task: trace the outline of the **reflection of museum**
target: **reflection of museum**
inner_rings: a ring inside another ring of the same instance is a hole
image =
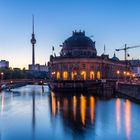
[[[114,54],[114,58],[109,58],[109,56],[104,54],[100,56],[97,56],[97,50],[96,52],[95,42],[92,41],[89,37],[85,36],[85,32],[75,32],[77,31],[73,32],[72,36],[65,40],[62,46],[61,53],[60,51],[60,56],[55,57],[51,56],[50,59],[50,65],[51,75],[53,79],[60,80],[85,80],[89,80],[105,78],[116,78],[117,76],[116,71],[119,70],[122,74],[125,69],[125,64],[118,59]]]

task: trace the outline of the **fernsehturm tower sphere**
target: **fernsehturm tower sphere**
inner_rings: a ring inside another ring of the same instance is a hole
[[[36,41],[34,31],[34,15],[32,18],[32,36],[31,40],[32,48],[32,65],[35,65],[35,47]]]

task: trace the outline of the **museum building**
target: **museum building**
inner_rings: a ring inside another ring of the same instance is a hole
[[[62,49],[61,48],[60,56],[55,56],[51,55],[50,58],[49,65],[50,71],[50,75],[53,80],[91,80],[110,79],[118,78],[117,71],[119,71],[119,75],[125,71],[126,67],[124,61],[120,61],[116,56],[115,53],[112,58],[109,58],[109,55],[101,54],[103,55],[99,56],[98,57],[95,42],[89,37],[85,36],[85,31],[81,32],[73,31],[72,36],[65,40],[63,44],[61,45]]]

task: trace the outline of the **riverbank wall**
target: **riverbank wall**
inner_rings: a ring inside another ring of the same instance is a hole
[[[140,102],[140,85],[135,83],[119,83],[117,84],[116,85],[116,95],[123,98],[127,98],[138,101]]]

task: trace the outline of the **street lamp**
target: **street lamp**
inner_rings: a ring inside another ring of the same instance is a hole
[[[118,69],[116,73],[117,73],[117,76],[119,82],[120,71]]]
[[[52,74],[52,78],[54,78],[55,74],[55,71],[50,74]]]
[[[3,79],[4,74],[5,73],[1,72],[1,84]]]
[[[126,71],[123,72],[124,76],[124,80],[126,83]]]

